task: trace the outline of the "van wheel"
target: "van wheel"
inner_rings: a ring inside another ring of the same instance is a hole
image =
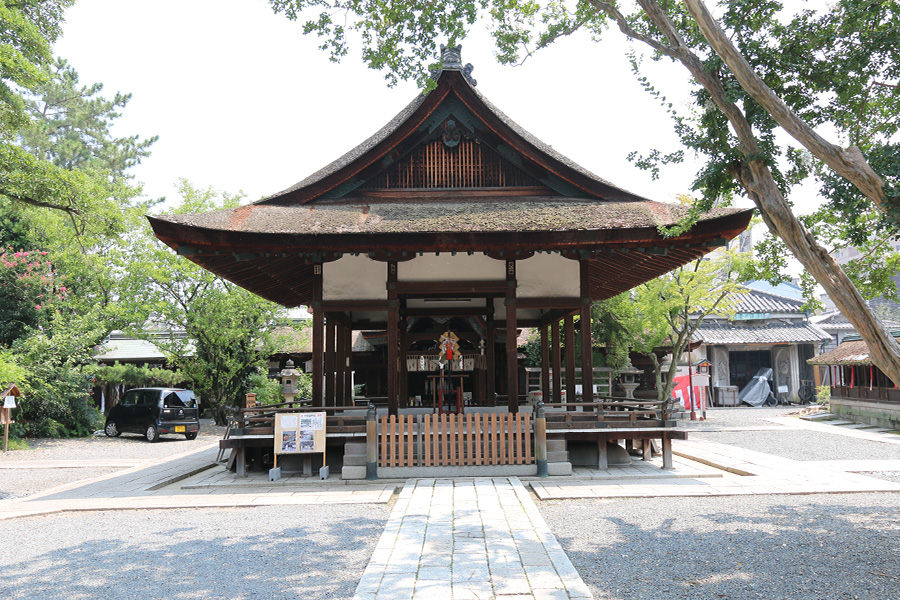
[[[197,438],[198,432],[189,432],[185,433],[186,440],[193,440]]]
[[[117,425],[114,421],[108,421],[105,426],[104,430],[106,435],[109,437],[118,437],[121,433],[118,428]]]
[[[148,442],[154,443],[159,440],[159,434],[158,430],[155,425],[149,425],[145,432],[145,436]]]

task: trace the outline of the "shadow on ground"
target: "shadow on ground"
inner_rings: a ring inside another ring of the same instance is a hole
[[[604,599],[757,598],[802,600],[900,598],[900,524],[897,519],[900,495],[876,494],[742,497],[569,501],[543,503],[539,507],[564,549],[598,600]]]
[[[0,559],[5,599],[140,598],[212,598],[320,599],[351,598],[389,514],[389,507],[378,505],[325,505],[316,507],[296,506],[214,510],[128,511],[75,513],[46,517],[19,519],[0,523],[0,533],[8,550]]]

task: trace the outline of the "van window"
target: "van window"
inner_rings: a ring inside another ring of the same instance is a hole
[[[178,396],[178,395],[173,392],[167,395],[164,400],[165,407],[175,407],[182,408],[186,407],[184,403]]]

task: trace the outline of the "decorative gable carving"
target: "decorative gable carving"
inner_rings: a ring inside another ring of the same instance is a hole
[[[358,189],[364,190],[413,189],[518,188],[524,187],[533,188],[542,187],[541,183],[482,142],[451,116],[445,119],[441,126],[435,130],[429,139],[372,178]]]

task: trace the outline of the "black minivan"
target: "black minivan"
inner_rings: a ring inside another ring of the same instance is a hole
[[[182,434],[189,440],[195,439],[199,431],[199,411],[194,393],[190,390],[167,388],[139,388],[127,390],[118,404],[111,408],[107,417],[105,428],[106,436],[117,437],[123,432],[133,432],[143,434],[149,442],[157,442],[161,434]]]

